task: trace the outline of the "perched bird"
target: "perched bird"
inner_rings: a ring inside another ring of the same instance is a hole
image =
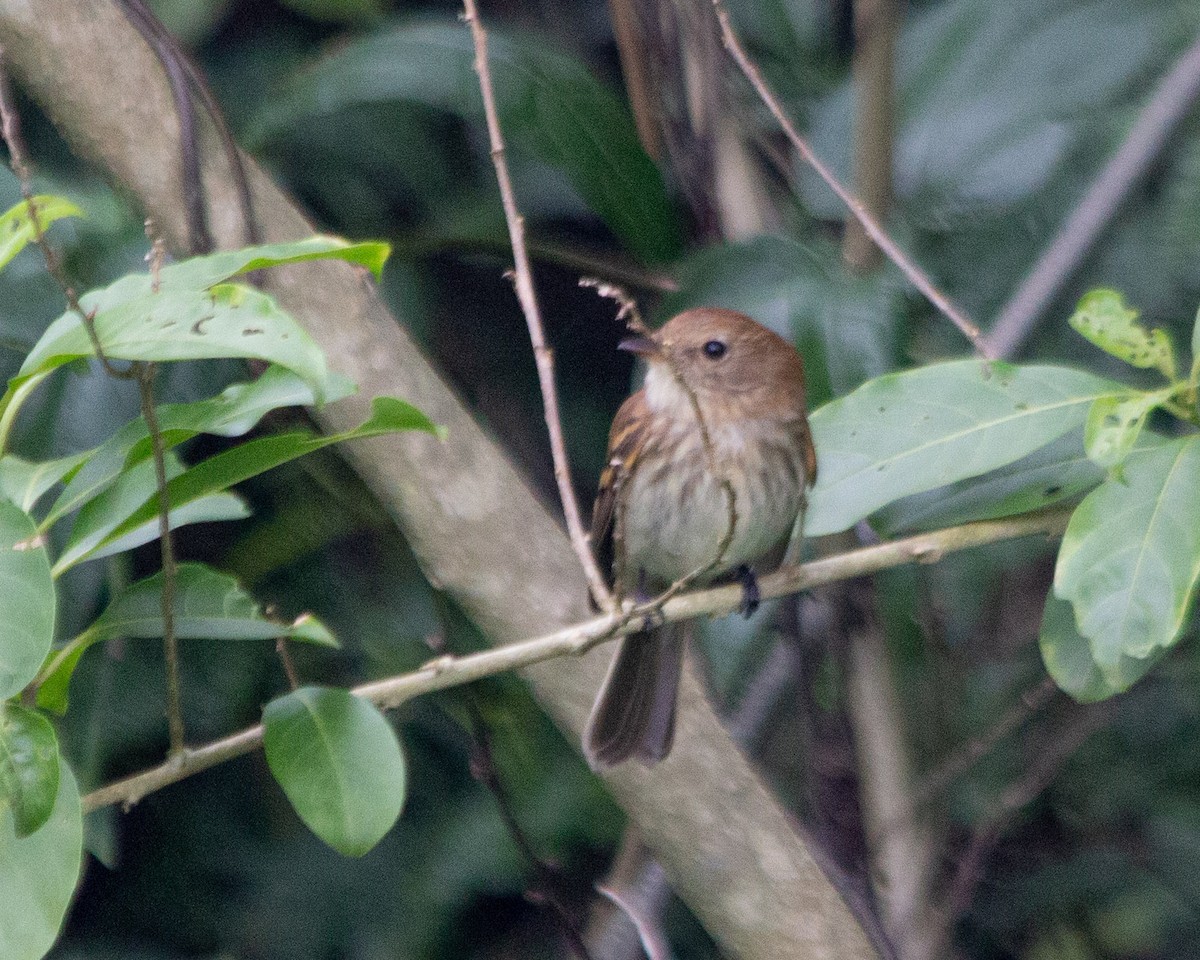
[[[738,570],[746,589],[748,606],[757,602],[751,563],[780,558],[802,515],[806,488],[815,481],[817,466],[807,416],[802,358],[788,342],[744,314],[724,309],[701,308],[680,313],[654,334],[625,339],[619,347],[641,356],[649,363],[643,387],[625,400],[614,420],[592,520],[593,545],[611,544],[618,591],[643,597],[714,563],[726,538],[727,545],[718,562],[704,573],[704,583]],[[593,769],[607,768],[633,757],[650,766],[665,757],[671,748],[686,634],[682,624],[670,624],[622,640],[584,732],[583,749]],[[726,482],[734,493],[735,522],[731,538]]]

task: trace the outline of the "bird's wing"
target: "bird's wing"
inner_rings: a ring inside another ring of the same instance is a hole
[[[602,563],[611,560],[611,537],[620,490],[631,474],[645,446],[647,415],[644,392],[639,390],[626,399],[616,414],[610,432],[606,464],[600,478],[599,487],[592,514],[591,537],[593,548]]]

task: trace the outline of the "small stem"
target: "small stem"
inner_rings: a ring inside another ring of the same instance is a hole
[[[464,0],[464,16],[470,27],[475,53],[474,66],[477,74],[484,105],[493,162],[500,191],[514,257],[513,283],[526,319],[539,378],[557,485],[571,543],[586,577],[594,599],[603,610],[615,610],[615,602],[593,553],[589,537],[582,524],[581,513],[571,479],[558,404],[552,353],[546,342],[524,235],[524,220],[518,208],[506,160],[504,143],[488,64],[487,34],[480,20],[474,0]]]
[[[286,637],[279,637],[276,641],[275,648],[287,678],[291,690],[296,691],[300,686],[300,679]]]
[[[779,124],[795,149],[846,206],[861,225],[867,235],[918,290],[967,337],[980,355],[987,359],[995,359],[992,349],[984,340],[978,327],[936,287],[925,274],[890,237],[861,201],[839,181],[800,135],[775,95],[745,51],[733,28],[723,0],[713,0],[724,43],[734,60]]]
[[[169,733],[170,756],[179,756],[185,749],[185,733],[182,702],[179,647],[174,625],[174,611],[177,571],[170,525],[165,458],[165,450],[154,401],[154,380],[157,366],[152,363],[140,363],[137,367],[142,412],[151,440],[157,487],[160,551],[163,578],[161,600],[167,694],[167,713]]]

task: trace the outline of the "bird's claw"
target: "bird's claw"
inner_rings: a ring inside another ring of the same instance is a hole
[[[740,565],[735,573],[742,588],[742,598],[740,611],[748,620],[757,610],[762,600],[757,578],[753,570],[747,565]]]

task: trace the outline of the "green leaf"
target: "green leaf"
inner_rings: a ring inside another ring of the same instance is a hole
[[[291,369],[311,385],[319,398],[323,398],[327,371],[325,357],[315,342],[270,296],[247,286],[220,284],[208,289],[163,289],[96,310],[92,322],[108,359],[135,361],[173,361],[224,358],[259,359]],[[6,401],[23,383],[73,361],[94,355],[92,344],[81,318],[69,311],[52,323],[27,357],[17,376],[10,383]],[[90,308],[87,296],[82,301],[85,310]]]
[[[642,149],[631,115],[622,101],[593,77],[577,60],[555,49],[544,34],[521,36],[489,28],[489,60],[500,121],[508,143],[563,171],[585,202],[642,261],[664,261],[678,254],[681,242],[678,220],[657,168]],[[471,38],[465,25],[407,24],[355,41],[300,75],[294,87],[262,121],[267,134],[288,125],[311,125],[313,118],[358,105],[383,102],[415,103],[450,112],[481,125],[484,119]]]
[[[60,771],[58,744],[53,728],[45,716],[33,710],[10,703],[0,705],[0,810],[7,808],[12,812],[13,828],[18,839],[26,837],[42,827],[51,815],[58,792]]]
[[[1102,668],[1093,657],[1088,641],[1078,632],[1071,603],[1056,597],[1051,591],[1046,600],[1039,642],[1041,653],[1048,672],[1061,689],[1080,702],[1095,702],[1123,692],[1130,687],[1161,659],[1161,651],[1146,658],[1138,659],[1122,655],[1115,663]]]
[[[905,531],[928,530],[982,520],[995,519],[1038,510],[1081,495],[1101,483],[1106,473],[1085,455],[1080,430],[1074,430],[1023,458],[981,476],[967,479],[889,504],[870,517],[871,526],[883,536],[890,537]]]
[[[406,787],[405,761],[396,736],[384,717],[373,705],[349,692],[330,688],[305,687],[270,703],[264,711],[264,746],[269,767],[301,819],[319,838],[346,856],[361,856],[370,850],[394,825],[403,807]]]
[[[338,641],[317,618],[307,614],[288,625],[271,620],[258,603],[231,577],[200,564],[186,563],[178,566],[173,607],[175,633],[181,639],[252,640],[284,637],[328,647],[338,647]],[[69,682],[79,659],[92,645],[118,637],[153,638],[162,636],[161,595],[163,578],[161,572],[129,586],[112,601],[101,616],[84,632],[53,654],[40,674],[37,698],[38,705],[61,714],[66,711]]]
[[[32,519],[9,501],[0,499],[0,702],[20,692],[35,676],[51,645],[54,633],[56,599],[46,546],[38,541]]]
[[[1138,392],[1120,396],[1101,397],[1091,405],[1085,427],[1084,439],[1087,456],[1099,466],[1108,469],[1118,467],[1134,448],[1150,413],[1169,400],[1174,392],[1174,386],[1157,391]]]
[[[282,367],[271,365],[254,382],[233,384],[216,397],[191,403],[163,405],[156,410],[164,446],[169,449],[202,433],[231,437],[243,435],[255,426],[267,412],[284,407],[313,405],[317,399],[311,386],[294,373]],[[72,477],[41,524],[43,530],[104,490],[125,470],[150,457],[152,450],[144,420],[139,417],[123,427],[100,447],[83,455],[84,463]],[[327,382],[326,403],[338,400],[355,393],[355,384],[339,374],[332,374]],[[0,484],[3,480],[4,461],[0,461]]]
[[[116,482],[83,506],[76,518],[62,553],[51,568],[55,578],[78,563],[130,549],[159,537],[157,481],[153,461],[145,460],[120,475]],[[249,509],[243,500],[235,495],[218,491],[186,503],[174,504],[169,514],[169,529],[173,530],[191,523],[242,519],[249,515]],[[165,458],[167,480],[183,473],[185,468],[171,452]],[[131,514],[148,502],[154,504],[151,513],[138,524],[124,526]]]
[[[30,511],[47,491],[70,474],[88,460],[93,450],[45,462],[29,462],[14,455],[0,456],[0,497],[9,499],[26,512]]]
[[[80,300],[81,307],[93,317],[94,328],[108,358],[122,360],[167,361],[234,357],[263,360],[290,369],[312,386],[317,401],[322,403],[328,390],[325,356],[305,330],[269,296],[250,287],[226,282],[231,279],[262,268],[319,259],[340,259],[369,268],[378,275],[389,249],[382,243],[349,244],[337,238],[318,236],[293,243],[259,246],[195,257],[160,269],[156,280],[148,273],[127,275],[105,288],[87,293]],[[66,363],[95,354],[82,319],[70,310],[53,322],[34,346],[0,403],[0,424],[12,418],[8,408],[36,381]]]
[[[1200,381],[1200,310],[1198,310],[1196,316],[1193,326],[1193,330],[1191,346],[1193,359],[1192,367],[1190,375],[1190,384],[1194,391]]]
[[[7,265],[18,253],[38,237],[29,209],[30,202],[34,204],[38,224],[44,232],[52,222],[68,217],[84,217],[84,212],[64,197],[50,195],[37,195],[30,201],[21,201],[0,216],[0,269]]]
[[[169,482],[167,488],[173,511],[200,497],[219,492],[281,464],[335,443],[408,430],[420,430],[442,437],[442,431],[414,407],[395,398],[378,397],[372,402],[372,416],[358,427],[336,435],[320,436],[302,430],[256,439],[223,452],[192,467]],[[143,504],[114,529],[99,545],[123,535],[152,519],[157,514],[158,498],[152,494]]]
[[[1137,322],[1138,313],[1126,305],[1122,293],[1112,290],[1101,289],[1091,291],[1080,300],[1073,315],[1069,319],[1070,326],[1095,345],[1137,368],[1156,368],[1170,381],[1175,381],[1177,373],[1173,349],[1167,333],[1161,329],[1148,330]]]
[[[73,775],[65,763],[59,760],[58,790],[50,816],[40,829],[25,837],[18,837],[11,811],[0,811],[0,889],[5,893],[0,899],[0,955],[7,960],[42,960],[57,938],[80,873],[82,862],[82,817],[79,794]]]
[[[1115,667],[1123,656],[1143,659],[1176,641],[1200,571],[1200,525],[1196,521],[1196,505],[1200,498],[1200,435],[1167,442],[1154,450],[1134,453],[1125,461],[1122,480],[1110,479],[1086,497],[1073,514],[1059,551],[1054,587],[1055,595],[1074,604],[1077,627],[1090,643],[1093,657],[1103,670]]]
[[[806,518],[806,533],[818,536],[843,530],[895,500],[984,473],[1022,458],[1083,423],[1090,405],[1098,397],[1124,391],[1119,385],[1084,372],[1053,366],[1018,367],[968,360],[937,364],[879,378],[815,411],[811,420],[819,467]]]

